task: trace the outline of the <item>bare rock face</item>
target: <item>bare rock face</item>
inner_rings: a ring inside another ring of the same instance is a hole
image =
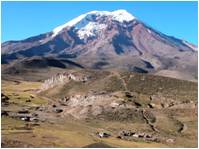
[[[197,80],[197,53],[195,46],[187,42],[161,33],[144,24],[144,23],[133,16],[124,10],[119,10],[112,12],[104,12],[97,11],[86,13],[63,25],[56,28],[51,32],[19,41],[9,41],[2,44],[2,63],[9,63],[15,60],[37,56],[42,57],[46,57],[50,56],[57,59],[69,59],[78,64],[80,64],[85,68],[103,69],[108,68],[126,69],[134,72],[145,73],[153,73],[159,75],[167,76],[189,80]]]
[[[53,87],[57,85],[63,84],[69,82],[71,80],[79,82],[86,82],[89,78],[89,76],[86,76],[81,74],[75,73],[66,72],[64,73],[59,73],[52,77],[44,81],[44,82],[41,87],[41,91],[46,90]]]

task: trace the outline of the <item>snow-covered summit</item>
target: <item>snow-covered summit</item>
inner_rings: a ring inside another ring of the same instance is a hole
[[[89,31],[93,30],[97,30],[95,29],[87,28],[89,27],[87,25],[91,23],[89,22],[97,22],[96,21],[97,18],[102,17],[110,17],[112,20],[117,21],[123,23],[124,21],[129,22],[136,18],[131,14],[129,13],[125,10],[121,9],[122,10],[111,11],[113,12],[107,11],[93,11],[83,14],[68,22],[60,26],[59,26],[53,30],[53,37],[57,35],[63,28],[70,27],[74,27],[75,29],[79,29],[84,30],[85,34],[86,32],[84,28],[86,26],[87,29],[89,29]],[[97,27],[96,23],[95,24],[94,26],[88,25],[91,27]]]

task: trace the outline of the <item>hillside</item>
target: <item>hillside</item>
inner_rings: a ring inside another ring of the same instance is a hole
[[[55,75],[39,82],[34,82],[18,80],[3,80],[2,85],[2,142],[4,147],[20,147],[24,146],[35,147],[80,147],[95,146],[101,147],[105,146],[118,147],[197,147],[197,83],[169,78],[123,71],[106,71],[71,69]],[[108,137],[100,137],[101,134],[108,134]],[[77,139],[69,139],[74,137]]]

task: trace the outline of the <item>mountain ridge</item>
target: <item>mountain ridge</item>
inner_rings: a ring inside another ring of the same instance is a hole
[[[125,69],[131,71],[138,71],[149,73],[155,73],[161,70],[165,70],[182,72],[190,76],[190,80],[193,80],[197,71],[197,52],[195,46],[183,40],[178,39],[174,37],[166,35],[160,32],[155,30],[136,18],[125,10],[118,10],[113,12],[103,11],[94,11],[83,14],[63,25],[59,26],[50,32],[29,38],[25,40],[12,42],[6,42],[2,44],[2,63],[9,63],[20,58],[38,56],[44,57],[49,56],[57,58],[62,58],[69,59],[76,63],[81,65],[86,68],[102,69],[111,68]],[[132,16],[130,17],[124,17],[122,16]]]

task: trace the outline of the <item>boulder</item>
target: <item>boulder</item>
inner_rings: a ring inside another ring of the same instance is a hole
[[[30,121],[31,119],[31,117],[29,116],[24,116],[26,115],[22,116],[19,116],[22,121]]]
[[[139,138],[142,138],[146,136],[146,134],[144,133],[138,133]]]
[[[125,96],[128,98],[132,98],[134,96],[129,92],[125,92]]]
[[[101,138],[107,138],[111,136],[109,133],[105,132],[97,132],[97,136]]]
[[[53,108],[57,107],[54,103],[52,106]]]
[[[131,135],[134,136],[132,137],[139,138],[139,135],[135,133],[136,134]]]
[[[63,109],[60,109],[58,108],[54,110],[56,113],[60,113],[63,112]]]

